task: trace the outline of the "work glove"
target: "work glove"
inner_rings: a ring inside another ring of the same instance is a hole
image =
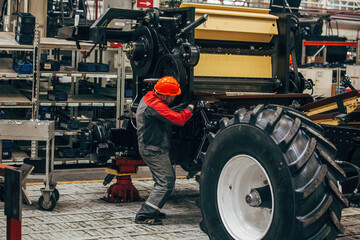
[[[190,104],[194,106],[194,111],[195,109],[198,105],[198,101],[191,101]]]

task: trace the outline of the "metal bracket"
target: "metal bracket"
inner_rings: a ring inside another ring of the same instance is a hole
[[[340,113],[344,113],[346,114],[347,112],[346,107],[345,107],[343,102],[342,99],[336,98],[336,102],[337,104],[338,110]]]

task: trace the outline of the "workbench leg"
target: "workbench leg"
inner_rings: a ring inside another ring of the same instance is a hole
[[[2,156],[3,152],[2,145],[2,140],[0,140],[0,165],[2,162]]]
[[[49,160],[50,152],[49,150],[50,146],[50,142],[48,141],[46,141],[46,157],[45,162],[46,160],[45,167],[46,167],[45,170],[45,189],[48,190],[50,189],[49,180],[49,168],[50,164]]]
[[[21,221],[17,220],[13,218],[7,217],[7,240],[21,240]]]
[[[51,160],[50,158],[51,164],[51,173],[54,169],[54,159],[55,143],[55,136],[54,136],[51,141]]]

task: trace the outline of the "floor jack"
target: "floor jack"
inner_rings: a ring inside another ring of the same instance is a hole
[[[104,180],[103,185],[105,186],[111,182],[115,176],[117,181],[108,188],[107,192],[107,196],[101,199],[110,202],[129,202],[138,201],[141,199],[138,191],[132,183],[131,175],[137,174],[138,166],[146,165],[143,160],[136,160],[125,157],[118,157],[115,159],[113,159],[110,168],[106,168],[107,175]]]

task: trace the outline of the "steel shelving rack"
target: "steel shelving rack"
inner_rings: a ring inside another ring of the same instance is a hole
[[[117,128],[121,123],[120,116],[124,113],[125,99],[125,78],[132,78],[131,74],[125,75],[125,55],[120,47],[109,47],[106,51],[114,51],[118,55],[117,60],[117,69],[113,72],[78,72],[74,63],[72,68],[62,69],[59,71],[40,71],[40,54],[45,50],[69,50],[73,52],[72,62],[79,62],[80,51],[92,49],[93,44],[87,43],[82,43],[79,51],[75,42],[60,39],[50,38],[40,38],[39,34],[35,34],[34,45],[19,45],[15,40],[14,33],[8,32],[2,32],[0,35],[0,50],[13,51],[29,51],[33,52],[33,74],[18,74],[12,70],[11,61],[0,59],[0,75],[1,79],[14,80],[32,80],[31,95],[30,100],[16,88],[9,84],[0,88],[0,108],[27,108],[31,109],[31,119],[39,119],[39,108],[44,106],[59,107],[68,107],[70,110],[70,118],[77,119],[79,107],[90,107],[94,108],[109,107],[114,107],[116,115],[114,120]],[[112,80],[116,83],[115,97],[108,97],[100,94],[80,95],[79,92],[80,78],[105,79]],[[45,92],[51,90],[50,81],[47,80],[53,77],[71,77],[71,86],[69,92],[69,96],[67,101],[52,101],[41,95],[44,91],[43,85],[49,82]],[[73,137],[79,134],[80,130],[73,130],[55,129],[55,137],[69,136],[69,146],[71,147]],[[55,157],[55,164],[74,163],[91,163],[90,159],[82,158],[59,158]],[[37,142],[32,142],[31,149],[31,158],[37,158],[39,149],[44,149],[38,146]],[[1,65],[1,60],[7,62]],[[55,142],[56,147],[59,145]]]

